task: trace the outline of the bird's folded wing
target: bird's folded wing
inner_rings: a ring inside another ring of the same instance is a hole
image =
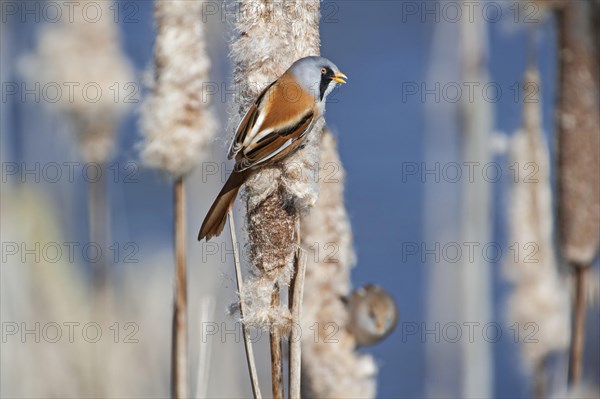
[[[233,159],[238,152],[242,149],[244,141],[249,132],[252,130],[255,125],[264,97],[270,97],[268,93],[276,82],[273,82],[261,92],[255,101],[250,107],[236,129],[236,132],[233,140],[230,146],[228,154],[228,159]]]
[[[271,159],[278,159],[297,146],[296,141],[301,138],[309,131],[317,113],[314,103],[314,98],[288,77],[284,75],[276,82],[264,90],[247,112],[239,126],[231,146],[229,157],[236,157],[235,171],[241,171]]]
[[[315,119],[313,110],[309,110],[302,118],[293,125],[281,128],[280,130],[271,130],[268,134],[249,143],[238,155],[238,161],[235,167],[235,171],[241,171],[271,159],[276,160],[281,158],[292,150],[299,144],[299,140],[303,138],[310,129]]]

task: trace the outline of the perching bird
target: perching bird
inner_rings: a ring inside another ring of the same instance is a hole
[[[299,148],[317,120],[323,116],[326,98],[338,83],[344,83],[347,78],[332,62],[325,58],[313,56],[303,58],[297,61],[281,76],[264,90],[250,107],[238,126],[227,157],[236,161],[233,171],[211,207],[199,231],[198,240],[209,239],[220,234],[224,228],[227,213],[234,201],[241,186],[256,169],[279,161]]]
[[[355,290],[351,295],[348,301],[348,307],[350,315],[349,323],[347,327],[350,332],[354,335],[357,345],[362,346],[374,344],[381,341],[390,334],[395,328],[397,324],[399,316],[397,307],[392,297],[381,287],[369,284]]]

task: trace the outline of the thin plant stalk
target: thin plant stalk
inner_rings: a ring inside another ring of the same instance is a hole
[[[291,283],[290,290],[289,306],[292,317],[292,323],[289,341],[289,350],[290,354],[289,361],[289,399],[300,399],[301,395],[301,331],[298,327],[301,325],[303,296],[304,292],[304,285],[307,259],[304,252],[298,243],[295,259],[295,273]],[[300,236],[299,221],[296,230],[298,238]]]
[[[272,391],[274,399],[284,399],[283,369],[282,338],[281,331],[281,326],[275,325],[271,325],[270,334],[271,364],[272,374]],[[271,299],[271,307],[276,308],[280,306],[280,288],[278,283],[275,283]]]
[[[212,353],[212,345],[209,344],[207,340],[201,338],[198,360],[198,370],[196,390],[195,398],[203,398],[207,397],[210,371],[210,364]],[[213,296],[206,296],[201,299],[200,306],[200,313],[199,328],[201,332],[204,324],[209,322],[213,319],[215,311],[215,300]]]
[[[103,176],[104,165],[101,163],[96,165],[99,172],[98,180],[88,182],[88,207],[89,239],[91,243],[99,249],[100,255],[96,261],[91,264],[93,301],[93,317],[97,320],[102,321],[106,321],[108,317],[109,306],[108,302],[109,298],[107,291],[108,287],[108,234],[109,229],[108,224],[108,208],[106,182]],[[100,397],[105,396],[105,388],[103,382],[104,378],[100,378],[95,381],[94,394]],[[94,367],[97,373],[102,374],[103,366],[96,361]],[[95,359],[101,359],[104,354],[98,353]]]
[[[183,177],[179,177],[175,182],[174,187],[174,230],[175,252],[175,302],[173,318],[172,333],[172,362],[171,367],[172,376],[171,384],[172,396],[177,399],[188,397],[188,379],[187,366],[188,364],[187,353],[187,275],[185,253],[185,239],[186,235],[185,214],[185,191]]]
[[[98,180],[88,182],[88,203],[89,233],[90,241],[102,250],[98,261],[92,265],[92,277],[95,294],[103,295],[105,289],[107,284],[108,272],[107,249],[108,235],[107,200],[106,183],[104,178],[102,178],[103,164],[97,164],[100,175]]]
[[[545,390],[546,380],[545,365],[546,361],[542,361],[536,368],[534,372],[533,391],[533,398],[538,399],[543,399],[546,395],[545,396],[546,388]]]
[[[569,368],[569,373],[568,377],[569,385],[573,386],[581,381],[582,375],[583,354],[585,337],[585,324],[586,314],[585,291],[587,275],[587,267],[574,267],[575,277],[575,295],[573,309],[572,335],[570,351]]]
[[[242,321],[241,326],[244,340],[246,359],[252,386],[253,396],[256,399],[261,399],[262,397],[259,384],[252,344],[246,330],[244,319],[245,309],[243,289],[243,283],[240,259],[237,244],[233,214],[231,209],[229,209],[228,214],[230,234],[233,247],[237,289],[240,297],[240,308],[239,306],[240,317]]]

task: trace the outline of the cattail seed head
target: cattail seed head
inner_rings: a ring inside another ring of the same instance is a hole
[[[24,57],[21,61],[22,69],[27,79],[44,87],[57,86],[61,92],[56,101],[44,101],[48,108],[67,117],[75,133],[83,159],[87,162],[106,162],[114,151],[116,130],[119,121],[128,112],[135,97],[131,98],[137,87],[134,76],[133,68],[120,47],[118,27],[114,22],[109,9],[110,3],[84,0],[84,6],[91,5],[99,9],[100,17],[96,20],[87,19],[83,13],[73,13],[72,18],[62,18],[58,23],[46,25],[41,31],[35,52]]]
[[[522,168],[526,165],[537,165],[536,179],[527,180],[522,178],[513,183],[511,196],[510,219],[510,241],[518,245],[519,256],[511,257],[505,265],[505,273],[514,285],[507,302],[507,316],[511,323],[517,323],[520,329],[536,329],[537,344],[522,343],[521,348],[522,357],[526,370],[533,372],[538,368],[550,353],[566,349],[569,342],[569,301],[566,283],[559,273],[554,251],[552,195],[550,184],[549,154],[541,128],[541,108],[539,103],[526,102],[523,110],[524,128],[515,134],[511,144],[511,163]],[[531,68],[526,72],[525,84],[533,84],[539,87],[539,75],[537,69]]]
[[[246,284],[245,299],[249,307],[244,316],[246,322],[268,328],[272,323],[289,321],[289,312],[282,307],[270,306],[273,286],[288,287],[293,271],[293,261],[297,240],[296,227],[301,214],[316,202],[318,195],[318,186],[315,182],[315,166],[318,161],[319,142],[323,121],[318,121],[306,136],[303,147],[280,164],[260,168],[246,181],[244,196],[247,208],[248,249],[251,266],[251,276]],[[234,83],[239,91],[238,104],[239,116],[231,121],[235,126],[263,88],[278,78],[295,61],[306,56],[319,54],[319,2],[310,0],[292,0],[281,3],[264,0],[235,2],[238,15],[234,23],[236,36],[231,46],[231,57],[234,63]]]
[[[203,93],[205,83],[209,82],[210,60],[206,52],[205,35],[202,21],[203,1],[161,0],[156,2],[155,11],[157,34],[154,52],[154,75],[149,84],[151,92],[143,105],[141,113],[141,125],[144,135],[144,140],[141,144],[141,158],[149,166],[167,171],[176,177],[185,176],[205,156],[213,140],[217,125],[216,119]]]
[[[591,2],[563,1],[558,14],[559,28],[559,56],[560,66],[558,111],[557,109],[558,199],[558,221],[561,252],[566,261],[576,266],[589,266],[598,253],[600,245],[600,169],[600,106],[598,82],[598,59],[593,41],[590,13]]]

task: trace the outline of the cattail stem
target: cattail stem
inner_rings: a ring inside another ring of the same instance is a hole
[[[198,359],[198,367],[196,391],[195,398],[203,398],[207,397],[210,371],[210,365],[212,353],[212,345],[208,343],[206,339],[201,339]],[[215,306],[215,298],[212,296],[204,296],[200,302],[200,312],[199,329],[202,330],[206,323],[210,323],[214,320]]]
[[[88,209],[89,237],[90,243],[100,249],[100,255],[98,259],[91,264],[93,301],[93,318],[100,322],[105,322],[108,317],[108,302],[109,298],[107,290],[108,286],[108,234],[109,229],[108,220],[108,210],[106,182],[103,177],[104,163],[96,164],[99,175],[97,181],[88,181]],[[94,389],[94,394],[99,397],[105,396],[104,378],[99,378],[95,380]],[[93,364],[94,372],[99,375],[103,375],[104,369],[102,364],[103,353],[98,352],[95,360]]]
[[[289,305],[292,318],[292,323],[289,341],[289,399],[300,399],[301,393],[301,330],[298,328],[301,324],[303,295],[304,293],[304,285],[306,266],[306,256],[299,244],[294,259],[295,272],[291,282],[289,294]],[[297,236],[300,237],[299,221],[296,227]]]
[[[283,369],[282,340],[281,331],[281,326],[273,324],[270,330],[271,367],[272,369],[272,390],[274,399],[284,399]],[[280,287],[278,283],[275,283],[271,299],[271,307],[276,308],[280,306]]]
[[[188,362],[187,355],[187,276],[185,254],[185,240],[186,236],[185,215],[185,192],[183,178],[179,177],[175,182],[174,187],[174,230],[175,252],[175,301],[172,330],[172,378],[171,385],[173,398],[184,398],[188,396],[187,388],[188,384],[187,366]]]
[[[573,269],[575,273],[575,295],[573,309],[573,313],[572,336],[570,349],[569,372],[568,380],[571,387],[581,381],[582,373],[583,354],[585,335],[585,321],[586,315],[585,292],[587,273],[587,267],[579,266],[574,266]]]
[[[537,366],[534,371],[533,390],[533,398],[538,399],[544,399],[546,391],[545,386],[546,384],[545,361],[541,361]]]
[[[92,277],[95,294],[99,297],[104,296],[104,292],[106,288],[108,276],[108,260],[107,256],[108,250],[107,246],[108,238],[108,229],[107,198],[106,182],[102,175],[104,168],[104,164],[96,164],[100,174],[98,180],[88,182],[88,202],[89,234],[90,242],[100,248],[101,254],[98,261],[94,262],[92,266]]]
[[[239,311],[242,322],[241,326],[244,339],[246,358],[252,386],[253,396],[256,399],[261,399],[262,397],[258,382],[258,378],[252,344],[247,333],[244,319],[245,309],[243,285],[243,281],[241,271],[241,266],[237,243],[233,214],[231,209],[229,209],[228,214],[230,233],[234,254],[234,259],[236,275],[236,280],[237,288],[240,299],[240,304]]]

